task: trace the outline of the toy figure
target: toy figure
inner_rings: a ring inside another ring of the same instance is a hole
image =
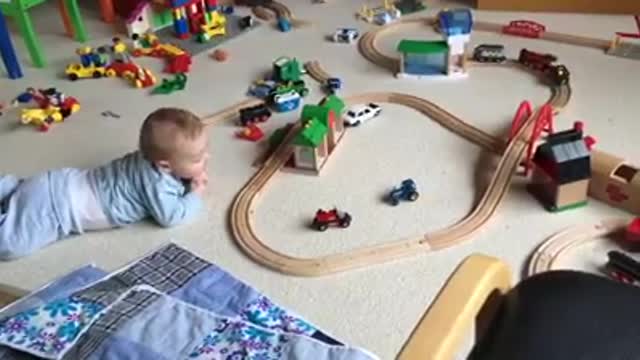
[[[128,62],[132,61],[131,60],[131,59],[127,52],[127,46],[120,38],[116,37],[112,39],[113,45],[112,47],[113,57],[115,61]]]

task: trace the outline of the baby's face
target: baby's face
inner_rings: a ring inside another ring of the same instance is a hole
[[[192,140],[184,141],[181,147],[180,155],[175,160],[171,162],[172,172],[178,177],[185,179],[192,179],[198,176],[207,170],[207,161],[209,157],[208,150],[208,138],[207,131],[202,131],[201,135],[197,138]]]

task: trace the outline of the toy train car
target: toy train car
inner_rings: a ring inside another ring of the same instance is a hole
[[[518,62],[534,70],[543,72],[551,83],[556,86],[564,85],[569,83],[570,73],[566,66],[562,65],[553,65],[554,62],[557,61],[557,57],[551,54],[545,54],[533,52],[526,49],[522,49],[519,55]]]
[[[620,208],[636,215],[640,215],[640,169],[629,164],[623,159],[607,153],[596,150],[592,150],[592,175],[588,191],[590,196],[606,203],[614,207]]]
[[[478,46],[474,49],[473,56],[474,61],[478,62],[487,63],[501,63],[507,60],[504,54],[504,45],[484,44]]]
[[[270,118],[272,114],[268,107],[264,104],[259,104],[259,105],[243,108],[239,110],[240,119],[239,117],[240,125],[245,126],[259,122],[266,122]]]
[[[557,57],[551,54],[543,54],[527,50],[523,48],[519,54],[518,62],[524,65],[533,69],[543,71],[554,62],[557,61]]]
[[[608,260],[605,266],[605,270],[608,276],[618,281],[631,284],[637,284],[640,280],[640,263],[624,253],[619,251],[608,251]]]

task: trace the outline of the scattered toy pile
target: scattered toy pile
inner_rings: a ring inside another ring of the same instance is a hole
[[[16,107],[20,104],[25,104],[33,102],[38,106],[35,108],[22,109],[20,119],[23,124],[30,124],[36,126],[41,132],[47,132],[53,123],[63,122],[66,118],[80,110],[80,103],[74,98],[66,95],[54,88],[43,89],[27,88],[25,92],[17,96],[12,103],[12,107]]]
[[[263,99],[275,108],[278,112],[287,112],[297,109],[301,103],[301,99],[310,92],[302,78],[304,71],[299,62],[294,58],[284,57],[280,57],[273,62],[273,67],[272,72],[263,79],[257,81],[249,88],[249,95]]]
[[[80,48],[76,52],[80,58],[80,63],[73,63],[67,66],[65,70],[65,74],[69,80],[74,81],[87,78],[118,77],[128,80],[134,87],[143,88],[151,86],[156,83],[156,79],[150,70],[139,66],[132,61],[128,53],[128,48],[126,44],[118,38],[114,38],[112,46],[101,46],[96,48],[86,47]]]

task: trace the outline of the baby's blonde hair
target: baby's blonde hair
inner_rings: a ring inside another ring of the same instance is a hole
[[[166,107],[158,109],[148,115],[143,124],[140,133],[139,144],[139,148],[142,154],[147,160],[152,161],[168,160],[175,157],[180,151],[180,143],[184,140],[192,140],[198,138],[203,131],[204,125],[199,117],[189,111],[183,109]]]

